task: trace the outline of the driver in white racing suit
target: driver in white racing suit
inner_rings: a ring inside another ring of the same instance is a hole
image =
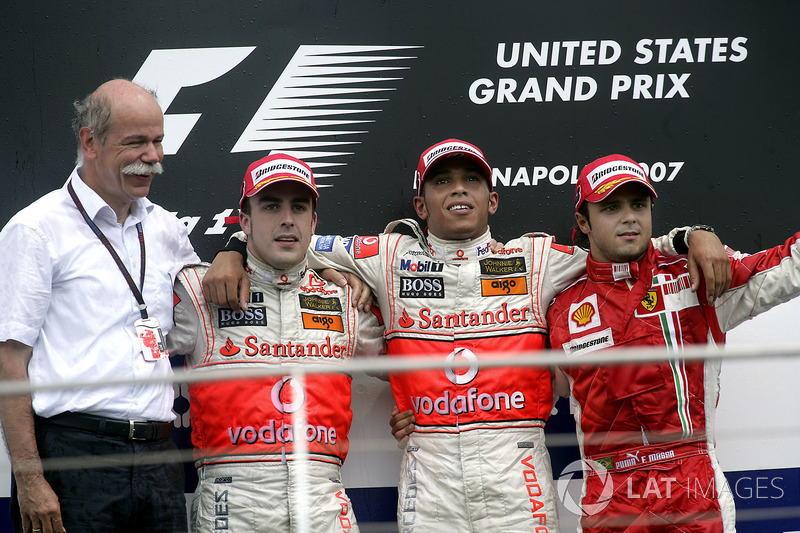
[[[351,304],[351,289],[325,281],[307,267],[306,252],[316,224],[315,206],[318,195],[311,169],[301,161],[284,154],[274,154],[250,164],[242,188],[240,223],[248,236],[247,271],[250,283],[250,304],[247,311],[238,311],[210,304],[200,284],[208,265],[192,265],[181,270],[176,285],[175,325],[168,337],[169,350],[187,355],[187,365],[199,372],[218,370],[253,370],[281,366],[285,374],[266,377],[198,382],[190,385],[192,434],[199,480],[192,509],[193,530],[208,533],[220,530],[243,532],[270,531],[358,532],[355,516],[341,481],[340,468],[348,452],[348,434],[351,422],[351,376],[343,372],[301,375],[292,374],[292,368],[308,363],[342,366],[356,354],[375,355],[381,351],[383,330],[375,314],[358,312]],[[301,465],[296,459],[296,440],[306,440],[308,460]],[[304,412],[306,422],[299,428],[294,415]],[[307,491],[300,486],[305,478]]]

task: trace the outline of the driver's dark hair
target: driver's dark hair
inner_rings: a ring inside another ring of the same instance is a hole
[[[587,251],[590,249],[590,244],[588,236],[579,228],[576,221],[572,236],[573,244]],[[588,206],[588,202],[584,201],[578,209],[578,213],[584,216],[591,227]]]

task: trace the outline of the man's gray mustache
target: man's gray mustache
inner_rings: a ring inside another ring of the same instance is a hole
[[[161,174],[164,170],[163,166],[160,162],[154,163],[146,163],[138,161],[130,164],[124,167],[122,170],[123,174],[143,176]]]

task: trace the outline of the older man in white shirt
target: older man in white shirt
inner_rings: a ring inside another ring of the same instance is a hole
[[[154,175],[162,172],[163,113],[153,95],[127,80],[111,80],[78,103],[74,127],[79,145],[78,165],[62,188],[51,192],[16,214],[0,233],[0,300],[5,308],[5,318],[0,325],[0,379],[28,379],[35,385],[61,380],[102,380],[169,376],[171,369],[162,337],[172,326],[172,284],[183,265],[199,260],[188,239],[187,228],[172,215],[146,199]],[[175,449],[169,435],[172,418],[173,389],[170,383],[35,391],[30,395],[0,396],[0,414],[16,480],[11,509],[17,532],[137,531],[186,531],[186,523],[182,464],[174,463],[146,465],[136,459],[143,454]],[[44,469],[41,459],[84,455],[117,455],[131,457],[127,463],[105,468]]]

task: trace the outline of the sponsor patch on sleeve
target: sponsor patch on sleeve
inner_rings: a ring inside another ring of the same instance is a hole
[[[352,237],[343,237],[342,239],[341,237],[341,242],[344,247],[348,253],[351,253],[351,251],[353,239]]]
[[[356,259],[360,259],[374,256],[378,254],[379,250],[379,237],[375,236],[360,237],[356,236],[353,242],[353,257]]]
[[[571,255],[573,255],[574,251],[574,246],[570,246],[558,244],[554,243],[551,243],[551,248],[558,251]]]
[[[315,246],[315,251],[319,251],[328,252],[332,251],[333,246],[335,238],[335,235],[328,235],[324,236],[318,236]]]

